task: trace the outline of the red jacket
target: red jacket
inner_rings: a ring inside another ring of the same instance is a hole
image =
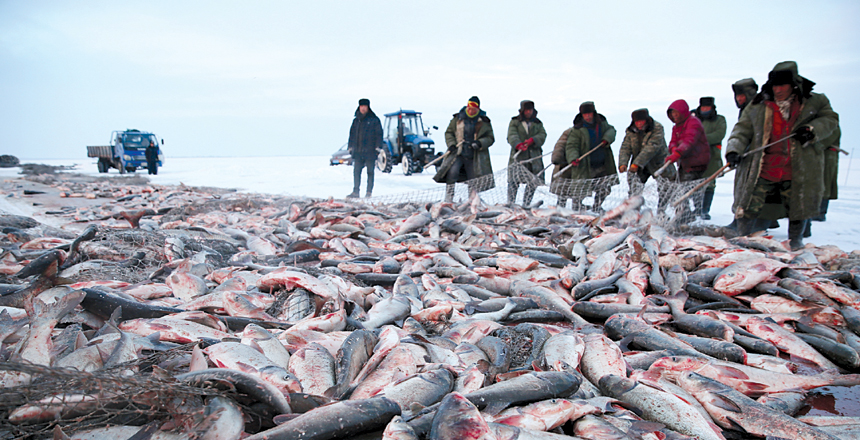
[[[790,139],[778,143],[767,148],[764,153],[761,166],[760,177],[766,180],[774,182],[788,181],[792,180],[792,170],[790,152]],[[796,100],[791,103],[788,122],[783,118],[776,103],[772,101],[766,101],[766,105],[771,108],[773,115],[773,122],[770,137],[771,142],[785,137],[790,134],[800,112],[800,105]]]
[[[705,171],[710,160],[710,148],[701,121],[690,113],[688,104],[683,100],[677,100],[669,106],[669,110],[676,110],[679,114],[679,120],[673,125],[671,141],[668,146],[669,154],[676,152],[680,154],[680,168],[685,172]]]

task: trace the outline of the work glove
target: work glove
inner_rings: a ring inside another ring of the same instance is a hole
[[[627,166],[625,165],[620,165],[618,169],[620,173],[623,173],[627,171]]]
[[[805,144],[815,138],[815,133],[814,135],[813,127],[808,125],[803,125],[796,130],[793,134],[794,138],[798,140],[801,144]]]
[[[631,164],[629,168],[629,172],[634,173],[638,172],[639,166],[635,164]]]
[[[528,148],[532,147],[535,143],[535,142],[533,138],[530,138],[525,141],[525,144],[527,144],[527,148]]]
[[[470,148],[476,149],[476,150],[480,148],[480,143],[476,141],[472,141],[470,145],[472,147]]]
[[[602,140],[598,146],[601,147],[607,147],[609,146],[609,142],[605,140]]]
[[[680,153],[676,152],[674,152],[665,158],[664,164],[669,162],[674,163],[678,161],[681,157]]]
[[[728,163],[732,168],[736,168],[739,164],[741,159],[739,154],[735,152],[730,152],[726,154],[726,160]]]
[[[527,146],[526,142],[521,142],[515,146],[516,149],[520,151],[524,151],[528,149],[528,144]]]
[[[572,161],[571,160],[571,164],[574,168],[575,167],[579,166],[580,162],[580,159],[576,159]]]

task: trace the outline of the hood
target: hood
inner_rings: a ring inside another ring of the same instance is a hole
[[[793,91],[801,100],[809,98],[815,83],[799,75],[797,63],[793,61],[785,61],[777,63],[768,75],[768,81],[762,86],[761,91],[755,98],[753,103],[759,103],[768,100],[773,100],[772,80],[771,79],[775,72],[782,71],[786,71],[790,72],[792,79]]]
[[[580,128],[585,125],[585,121],[580,112],[575,117],[573,121],[574,128]],[[596,113],[595,125],[599,125],[604,121],[606,121],[606,119],[602,114]]]
[[[690,113],[689,106],[685,100],[680,99],[675,101],[668,107],[667,111],[667,115],[669,114],[669,110],[673,110],[677,111],[680,115],[681,121],[673,121],[675,124],[680,123],[684,121],[689,117]]]

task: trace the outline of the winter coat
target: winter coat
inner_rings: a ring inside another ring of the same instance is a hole
[[[537,110],[535,110],[532,119],[528,121],[529,125],[528,131],[526,128],[526,121],[521,111],[518,116],[512,118],[509,124],[507,136],[507,140],[511,147],[509,158],[509,165],[513,164],[514,158],[518,151],[515,147],[520,143],[530,138],[534,139],[534,144],[526,150],[520,153],[517,157],[516,161],[520,162],[542,156],[542,145],[545,143],[547,135],[542,123],[537,117]],[[544,178],[543,168],[544,170],[543,158],[533,160],[524,164],[525,168],[537,176],[542,182]]]
[[[722,143],[727,131],[727,126],[725,117],[718,114],[715,107],[709,115],[703,115],[698,107],[694,112],[695,116],[700,119],[704,129],[706,138],[710,148],[710,160],[703,176],[708,177],[714,174],[723,166],[722,153]],[[707,186],[708,190],[716,187],[716,179]]]
[[[569,168],[563,172],[561,172],[569,163],[566,158],[565,146],[570,133],[573,129],[573,127],[568,127],[562,134],[555,144],[551,157],[551,163],[554,164],[550,188],[551,192],[558,195],[563,196],[561,189],[560,183],[571,179],[571,170],[573,167]]]
[[[801,105],[800,114],[791,128],[791,133],[804,124],[813,127],[815,138],[803,147],[796,139],[791,139],[789,152],[792,175],[792,181],[788,215],[790,220],[804,220],[818,215],[824,190],[824,141],[832,136],[838,125],[838,118],[825,95],[810,92],[814,83],[797,74],[796,63],[779,63],[774,70],[792,70],[797,95]],[[772,107],[766,104],[773,101],[772,85],[766,83],[750,105],[743,112],[741,118],[734,127],[727,143],[726,153],[736,153],[742,156],[745,152],[754,150],[773,141],[771,134],[774,116]],[[736,218],[743,217],[745,209],[750,205],[752,192],[760,176],[764,152],[758,151],[742,159],[737,168],[734,179],[734,209]]]
[[[577,114],[573,121],[574,125],[568,136],[565,146],[565,157],[567,164],[583,155],[592,149],[589,131],[585,126],[585,121],[581,114]],[[579,166],[571,167],[571,179],[585,179],[609,176],[615,176],[611,184],[618,184],[618,180],[615,162],[611,147],[609,145],[600,148],[606,148],[604,165],[596,169],[592,169],[590,157],[583,159]],[[615,141],[616,131],[613,126],[609,124],[604,116],[597,113],[595,121],[597,123],[598,131],[601,135],[601,140],[605,140],[610,144]]]
[[[486,116],[486,112],[480,111],[475,129],[475,137],[480,146],[473,153],[473,164],[476,177],[492,176],[493,172],[489,152],[489,148],[495,141],[490,119]],[[454,114],[445,132],[445,137],[448,150],[434,177],[435,182],[445,183],[447,175],[456,158],[462,151],[464,118],[466,118],[464,106],[459,113]],[[494,179],[490,177],[486,185],[482,185],[478,190],[483,191],[495,187]],[[457,181],[462,182],[466,181],[465,173],[461,173]]]
[[[362,115],[357,107],[355,113],[355,117],[351,126],[348,144],[348,150],[353,157],[376,158],[377,154],[377,149],[382,146],[382,130],[381,123],[379,119],[372,110],[368,109],[367,114]]]
[[[681,120],[675,122],[672,131],[672,137],[668,146],[669,155],[676,152],[680,154],[680,172],[685,173],[705,170],[710,160],[710,150],[701,121],[690,113],[687,103],[683,100],[677,100],[670,105],[669,109],[677,111]]]
[[[645,128],[641,133],[633,123],[626,129],[619,153],[619,165],[630,167],[631,162],[652,176],[664,163],[668,152],[663,125],[649,117]],[[675,179],[675,166],[669,166],[660,177]]]
[[[838,184],[839,150],[841,138],[841,130],[838,125],[833,134],[827,139],[821,142],[828,147],[824,151],[824,188],[823,199],[830,200],[834,200],[838,198]]]

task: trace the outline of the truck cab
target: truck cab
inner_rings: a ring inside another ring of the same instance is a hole
[[[399,162],[403,168],[403,175],[410,175],[414,172],[421,173],[425,165],[436,157],[433,140],[429,136],[430,128],[424,129],[421,113],[413,110],[401,110],[386,114],[383,130],[383,149],[377,157],[377,168],[386,173],[391,171],[394,164]],[[438,129],[435,125],[432,129]]]
[[[145,151],[150,144],[158,147],[158,160],[157,164],[160,168],[164,162],[164,157],[160,146],[164,143],[163,138],[160,143],[155,134],[134,129],[129,129],[122,131],[112,131],[110,146],[88,146],[88,157],[98,157],[98,169],[100,173],[105,173],[111,168],[117,168],[121,173],[134,172],[138,169],[145,169],[148,165]]]

